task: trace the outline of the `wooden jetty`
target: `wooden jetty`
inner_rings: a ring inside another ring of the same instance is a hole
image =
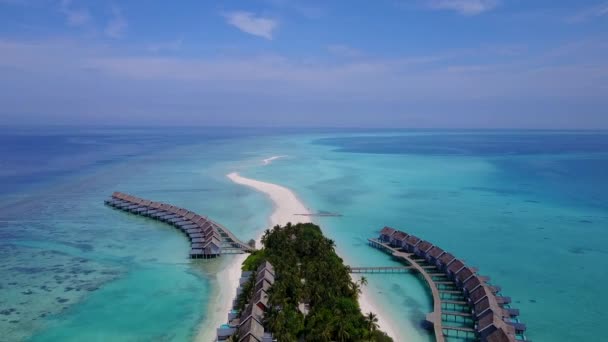
[[[147,200],[127,194],[119,192],[114,192],[110,198],[104,202],[107,205],[123,211],[150,218],[173,225],[187,235],[191,243],[190,257],[194,259],[203,258],[214,258],[222,254],[229,254],[249,252],[254,251],[253,247],[241,241],[229,230],[225,227],[205,217],[183,208],[176,207],[165,203]]]
[[[437,342],[443,342],[451,338],[489,342],[502,342],[525,341],[526,326],[517,319],[519,311],[510,307],[510,298],[499,295],[500,287],[489,284],[489,278],[478,275],[476,269],[468,266],[463,262],[441,248],[410,234],[385,226],[381,231],[378,239],[369,239],[369,244],[390,254],[397,259],[404,262],[415,272],[420,274],[429,288],[433,298],[433,311],[426,316],[426,323],[432,325]]]
[[[388,267],[349,267],[349,271],[353,274],[364,273],[400,273],[409,272],[414,268],[411,266],[390,266]]]

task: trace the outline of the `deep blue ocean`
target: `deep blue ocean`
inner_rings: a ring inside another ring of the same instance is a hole
[[[110,210],[102,202],[113,191],[123,191],[189,208],[212,217],[246,240],[265,229],[273,206],[265,196],[229,182],[224,175],[235,170],[244,176],[288,186],[314,211],[338,212],[344,216],[315,219],[337,244],[338,251],[349,265],[390,265],[394,261],[365,244],[385,224],[403,229],[443,247],[487,275],[511,297],[528,327],[527,337],[535,341],[602,341],[608,301],[602,294],[608,278],[608,178],[608,132],[570,131],[400,131],[192,128],[4,128],[0,130],[0,340],[13,341],[175,341],[194,340],[213,327],[206,324],[218,286],[215,275],[226,261],[189,261],[186,238],[163,225]],[[390,316],[391,323],[403,330],[402,341],[432,341],[419,323],[432,306],[423,284],[412,275],[369,275],[368,291]],[[260,161],[273,155],[288,155],[267,166]]]

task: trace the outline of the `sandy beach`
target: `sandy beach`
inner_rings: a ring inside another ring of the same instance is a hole
[[[243,177],[234,171],[226,176],[234,182],[254,189],[265,194],[271,199],[274,204],[274,209],[269,220],[269,226],[279,225],[283,225],[289,222],[295,223],[302,222],[311,222],[310,216],[300,215],[294,214],[311,214],[310,210],[303,204],[291,190],[285,187],[274,184]],[[378,317],[380,329],[384,331],[397,341],[400,340],[395,332],[398,331],[388,324],[387,317],[378,306],[373,303],[365,288],[359,298],[359,302],[363,313],[372,312],[376,313]],[[240,274],[240,265],[246,256],[239,256],[229,267],[218,276],[222,283],[235,284],[234,288],[224,289],[224,292],[227,291],[233,296],[236,289],[236,284]],[[232,297],[222,301],[224,315],[221,316],[225,319],[225,315],[231,307]],[[261,234],[256,241],[260,245]],[[268,160],[273,161],[270,157]]]

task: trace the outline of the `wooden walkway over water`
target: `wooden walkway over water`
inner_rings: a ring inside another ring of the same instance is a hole
[[[186,209],[177,207],[164,203],[147,200],[127,194],[119,192],[114,192],[110,199],[106,200],[105,204],[114,208],[141,216],[148,217],[174,226],[188,236],[191,243],[190,257],[195,259],[200,258],[211,258],[219,256],[221,254],[231,254],[249,252],[253,251],[254,247],[247,244],[238,239],[230,230],[216,222]]]
[[[406,263],[411,272],[418,273],[427,285],[433,297],[433,311],[426,316],[426,321],[433,329],[437,342],[448,341],[453,338],[463,341],[501,342],[526,341],[525,333],[526,327],[517,318],[519,311],[509,307],[510,298],[499,296],[500,287],[489,285],[489,278],[476,274],[476,269],[469,267],[449,253],[440,248],[409,234],[385,226],[378,239],[369,239],[370,245],[392,255],[396,259]]]
[[[399,266],[395,267],[393,266],[391,267],[349,267],[349,271],[353,274],[368,273],[404,273],[409,272],[414,268],[410,266]]]

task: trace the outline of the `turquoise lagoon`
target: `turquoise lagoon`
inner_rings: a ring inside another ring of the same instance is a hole
[[[115,189],[171,203],[204,213],[231,228],[240,238],[249,239],[265,228],[273,204],[261,194],[229,182],[224,175],[235,170],[246,176],[291,187],[312,211],[338,212],[344,216],[315,218],[327,235],[336,240],[338,251],[350,265],[390,265],[394,261],[365,244],[384,225],[395,226],[418,235],[447,249],[476,267],[513,298],[513,306],[521,309],[521,318],[528,326],[528,337],[535,341],[599,340],[608,302],[602,295],[608,261],[608,135],[602,132],[416,131],[394,132],[196,129],[64,130],[12,130],[2,135],[0,188],[0,336],[10,341],[125,340],[181,341],[195,339],[201,329],[215,329],[204,324],[209,315],[207,308],[219,286],[214,273],[226,264],[230,256],[211,261],[188,261],[186,239],[170,227],[105,208],[102,201]],[[393,323],[412,341],[433,340],[419,324],[432,305],[423,284],[412,275],[369,275],[369,291]],[[275,155],[288,155],[264,167],[260,160]]]

